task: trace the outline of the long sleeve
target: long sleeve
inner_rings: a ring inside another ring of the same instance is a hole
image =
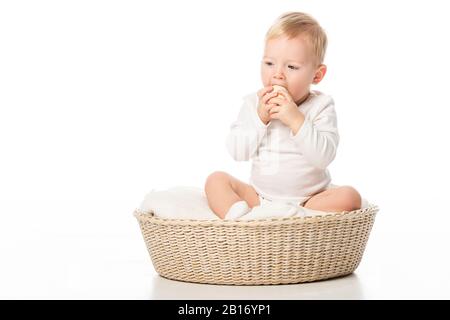
[[[308,114],[305,119],[303,124],[294,136],[291,130],[290,136],[295,142],[299,149],[313,166],[324,170],[335,158],[339,140],[339,136],[337,128],[337,119],[333,100],[327,96],[325,101],[321,101],[322,105],[315,114]]]
[[[234,160],[239,161],[247,161],[254,156],[262,140],[267,133],[267,129],[270,123],[266,125],[262,122],[257,113],[257,104],[252,103],[251,99],[247,97],[244,101],[237,118],[230,126],[230,130],[227,136],[226,141],[227,150]]]

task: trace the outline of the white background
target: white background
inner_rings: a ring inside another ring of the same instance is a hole
[[[448,252],[450,213],[447,203],[449,174],[448,131],[449,104],[448,83],[450,47],[446,30],[450,30],[447,5],[445,1],[139,1],[1,1],[0,9],[0,299],[70,299],[263,298],[267,299],[334,298],[380,299],[415,298],[450,298],[450,261]],[[362,263],[354,275],[342,279],[304,285],[248,288],[217,287],[180,283],[159,278],[154,271],[132,212],[149,190],[181,185],[202,187],[208,174],[221,169],[243,180],[248,179],[250,163],[236,162],[227,154],[224,142],[230,124],[236,118],[243,96],[260,88],[259,67],[262,54],[264,34],[275,19],[284,11],[304,11],[316,17],[328,34],[329,44],[326,59],[329,71],[321,84],[313,88],[331,94],[335,100],[341,139],[337,157],[329,168],[335,184],[351,184],[380,209]]]

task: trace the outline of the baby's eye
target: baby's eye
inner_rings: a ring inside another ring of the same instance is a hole
[[[271,66],[273,64],[270,62],[265,62],[266,65]]]
[[[288,67],[293,70],[297,70],[299,68],[291,65],[290,65]]]

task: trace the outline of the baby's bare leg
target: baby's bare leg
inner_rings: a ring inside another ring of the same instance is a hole
[[[319,193],[310,198],[308,201],[303,204],[304,207],[316,210],[331,212],[353,211],[361,208],[361,196],[357,190],[350,186],[340,186],[340,187],[329,189]]]
[[[259,198],[254,188],[250,185],[245,183],[222,171],[217,171],[209,175],[205,183],[205,191],[207,198],[209,207],[219,218],[223,219],[232,205],[237,202],[245,200],[250,208],[259,205]]]

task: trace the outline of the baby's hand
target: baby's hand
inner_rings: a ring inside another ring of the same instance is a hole
[[[259,101],[257,110],[260,118],[262,122],[266,125],[271,120],[270,115],[270,109],[275,106],[277,105],[275,104],[271,104],[267,102],[272,98],[275,97],[279,94],[278,93],[273,91],[273,87],[271,86],[267,86],[258,91],[257,96],[258,94]]]

